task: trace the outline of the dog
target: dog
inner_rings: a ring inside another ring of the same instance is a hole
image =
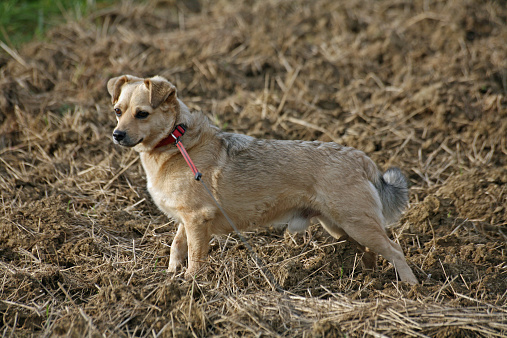
[[[348,238],[364,252],[363,261],[367,267],[375,266],[377,252],[394,265],[402,281],[414,284],[419,283],[405,259],[401,246],[388,238],[384,228],[398,219],[408,202],[408,191],[406,179],[398,168],[390,168],[383,174],[371,159],[359,150],[330,142],[255,139],[249,136],[221,131],[202,112],[193,112],[178,98],[176,87],[163,77],[157,76],[144,79],[129,74],[109,79],[107,86],[118,123],[112,134],[115,144],[135,149],[139,153],[147,178],[147,188],[157,206],[179,226],[170,249],[169,272],[175,272],[188,261],[185,278],[193,278],[205,264],[212,235],[231,233],[233,229],[211,197],[207,195],[202,185],[196,183],[182,155],[174,144],[177,138],[186,148],[190,157],[201,171],[215,198],[240,231],[273,224],[287,223],[290,232],[303,232],[310,224],[310,219],[316,218],[330,235],[338,239]]]

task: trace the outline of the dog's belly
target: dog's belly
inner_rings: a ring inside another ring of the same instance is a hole
[[[296,210],[291,212],[287,214],[283,217],[273,222],[274,226],[287,224],[287,228],[289,232],[294,233],[300,233],[306,230],[310,226],[310,222],[312,218],[318,216],[318,213],[312,210],[308,209],[301,210]]]
[[[273,225],[277,228],[283,228],[286,224],[287,226],[287,230],[291,233],[301,233],[305,231],[310,225],[310,219],[298,216],[288,216],[286,219],[282,220],[278,220],[273,223]]]
[[[310,219],[301,217],[294,217],[288,221],[288,231],[292,233],[300,233],[306,230],[310,225]]]

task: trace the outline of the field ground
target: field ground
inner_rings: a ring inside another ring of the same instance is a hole
[[[93,12],[83,20],[70,22],[47,33],[44,42],[31,42],[16,50],[2,44],[0,63],[0,330],[1,336],[260,336],[313,337],[372,336],[491,337],[507,335],[507,25],[507,9],[503,1],[363,0],[356,1],[304,0],[230,1],[194,1],[155,1],[137,6],[130,2]],[[194,110],[201,110],[223,129],[268,138],[334,141],[366,151],[381,167],[400,166],[411,182],[411,202],[400,222],[391,227],[389,235],[400,243],[421,285],[411,286],[397,281],[394,268],[380,257],[378,272],[364,272],[351,245],[331,238],[316,224],[303,236],[291,236],[282,229],[267,228],[245,234],[285,292],[274,291],[236,235],[213,238],[208,271],[195,282],[165,273],[175,227],[156,208],[145,190],[145,179],[137,153],[114,146],[110,138],[115,122],[105,84],[110,77],[126,73],[142,76],[164,75],[178,87],[180,97]]]

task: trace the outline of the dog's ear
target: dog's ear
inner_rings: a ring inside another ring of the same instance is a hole
[[[176,98],[176,90],[175,86],[163,78],[156,76],[156,77],[145,79],[144,82],[149,91],[150,95],[150,105],[154,108],[158,107],[162,103]]]
[[[127,76],[124,75],[122,76],[112,78],[108,81],[107,86],[108,91],[112,98],[112,103],[115,104],[118,100],[121,90],[121,88],[128,80]]]
[[[120,95],[122,86],[127,82],[132,81],[141,81],[144,79],[129,75],[125,75],[121,76],[112,78],[108,81],[107,86],[108,91],[112,98],[112,103],[114,104],[118,101],[119,95]]]

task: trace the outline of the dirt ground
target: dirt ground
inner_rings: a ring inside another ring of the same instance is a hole
[[[504,1],[286,0],[208,2],[195,0],[130,3],[98,11],[81,21],[71,22],[48,33],[43,42],[33,42],[16,51],[7,47],[0,51],[0,335],[69,337],[129,336],[232,336],[339,337],[372,336],[491,337],[507,335],[507,12]],[[177,86],[180,98],[195,110],[200,110],[223,129],[257,137],[333,141],[363,150],[383,168],[399,166],[411,181],[410,204],[400,221],[389,230],[389,235],[400,243],[421,285],[411,286],[397,281],[393,266],[380,257],[377,272],[363,271],[358,254],[347,242],[337,242],[316,224],[304,235],[292,236],[283,229],[268,228],[244,234],[285,292],[275,291],[236,234],[212,239],[208,271],[195,282],[166,274],[175,225],[157,210],[145,189],[146,183],[137,153],[114,146],[110,138],[115,122],[105,84],[110,77],[126,73],[141,76],[164,75]]]

